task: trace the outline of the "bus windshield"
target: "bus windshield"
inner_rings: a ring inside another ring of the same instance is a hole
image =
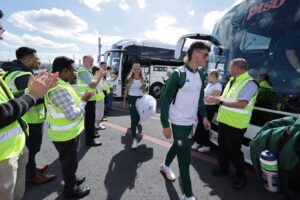
[[[107,61],[107,65],[111,67],[112,69],[112,74],[114,74],[116,78],[118,76],[120,67],[121,52],[113,52],[113,51],[108,53]]]

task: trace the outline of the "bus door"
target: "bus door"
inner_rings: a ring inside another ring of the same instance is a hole
[[[115,97],[121,97],[122,95],[122,67],[121,63],[123,55],[123,50],[111,50],[104,53],[104,60],[108,63],[106,64],[112,68],[113,86],[113,93]]]

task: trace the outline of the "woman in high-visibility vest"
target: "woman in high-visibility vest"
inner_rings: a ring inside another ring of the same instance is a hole
[[[104,82],[103,78],[102,78],[99,83],[96,89],[96,104],[95,121],[95,129],[100,130],[105,130],[106,128],[101,122],[101,121],[104,116],[105,102],[104,103],[105,95],[103,91],[106,89],[106,84],[104,84]],[[92,72],[92,73],[94,76],[97,71],[101,70],[101,69],[97,67],[93,67]]]
[[[136,106],[135,104],[137,99],[142,97],[146,91],[147,86],[146,81],[142,72],[140,64],[136,63],[134,63],[132,68],[127,78],[127,83],[125,88],[124,99],[124,103],[126,100],[128,96],[128,103],[131,119],[131,133],[133,138],[132,149],[137,149],[138,143],[138,139],[139,139],[141,135],[140,134],[137,138],[136,131],[137,133],[137,127],[140,120],[140,117],[137,111]]]

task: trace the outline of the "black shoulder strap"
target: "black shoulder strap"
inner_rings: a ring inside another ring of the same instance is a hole
[[[180,67],[179,69],[178,67],[179,73],[179,88],[177,89],[181,89],[184,85],[186,80],[186,71],[184,66],[181,71]]]
[[[174,105],[176,100],[177,94],[179,90],[180,89],[184,86],[186,79],[186,73],[185,68],[183,65],[183,70],[181,70],[180,66],[178,69],[179,81],[177,85],[176,91],[173,96],[171,100],[172,104]]]

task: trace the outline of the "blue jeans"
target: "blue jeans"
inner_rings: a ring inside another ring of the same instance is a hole
[[[105,96],[105,105],[106,109],[111,110],[112,108],[113,96],[113,92],[111,87],[110,92],[110,93]]]

